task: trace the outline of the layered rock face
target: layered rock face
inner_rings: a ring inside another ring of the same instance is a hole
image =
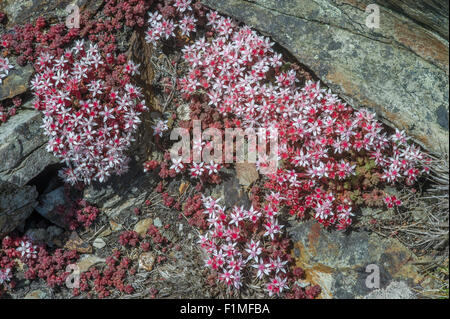
[[[366,8],[375,1],[368,0],[342,0],[338,1],[326,0],[313,1],[301,0],[202,0],[204,4],[251,26],[268,36],[288,50],[301,63],[310,69],[320,80],[354,107],[366,107],[377,113],[384,120],[393,126],[404,129],[426,148],[435,151],[448,150],[448,129],[449,90],[448,1],[377,1],[379,13],[379,28],[368,28],[365,21],[376,22],[372,18],[376,12]]]
[[[47,152],[46,148],[47,138],[45,137],[41,128],[42,121],[40,112],[29,109],[24,109],[14,116],[1,126],[0,133],[0,172],[0,180],[11,182],[19,186],[23,186],[45,169],[48,165],[57,163],[59,161],[53,156]]]
[[[0,238],[13,230],[23,222],[32,212],[37,203],[38,192],[35,187],[26,185],[47,167],[58,162],[58,160],[46,151],[46,146],[47,140],[43,133],[41,128],[42,122],[40,112],[29,109],[23,109],[19,113],[12,117],[5,123],[0,126]]]
[[[26,220],[32,212],[37,203],[36,199],[38,194],[34,186],[19,187],[11,183],[5,182],[0,180],[0,239]]]

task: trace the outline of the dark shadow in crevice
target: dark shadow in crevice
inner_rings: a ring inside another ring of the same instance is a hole
[[[52,164],[48,166],[39,174],[28,182],[26,185],[35,186],[37,191],[38,191],[39,195],[46,193],[64,185],[64,183],[62,179],[58,177],[58,173],[61,168],[64,167],[64,164],[57,163],[59,164]]]

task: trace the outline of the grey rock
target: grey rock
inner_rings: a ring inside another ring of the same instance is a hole
[[[261,0],[201,0],[204,4],[247,24],[267,35],[286,49],[302,64],[312,71],[320,80],[355,108],[366,107],[380,115],[386,123],[406,130],[417,142],[434,151],[439,151],[443,148],[448,150],[448,113],[449,105],[448,58],[449,52],[448,41],[428,28],[424,28],[422,24],[431,19],[430,26],[439,25],[441,21],[431,15],[422,19],[422,23],[418,23],[420,12],[417,8],[406,9],[412,1],[407,1],[402,12],[393,11],[393,5],[399,1],[382,1],[386,6],[380,5],[380,29],[370,29],[364,24],[368,15],[365,10],[372,0],[353,1]],[[442,28],[448,29],[448,11],[442,6],[437,9],[440,16],[444,16],[445,24]]]
[[[420,286],[424,278],[413,263],[419,259],[396,239],[381,237],[374,233],[353,230],[347,233],[335,231],[328,231],[315,221],[301,222],[291,221],[291,226],[287,229],[294,243],[294,256],[296,264],[304,269],[308,281],[312,284],[321,285],[321,298],[331,298],[346,299],[363,298],[371,294],[376,289],[384,289],[394,282],[404,283],[410,289]],[[368,277],[375,276],[377,271],[379,280],[374,281],[376,277]],[[410,294],[406,294],[401,298],[410,298]],[[375,285],[368,284],[367,282],[374,283]]]
[[[55,244],[52,242],[54,238],[62,234],[63,230],[59,227],[55,226],[50,226],[46,228],[48,229],[40,228],[32,228],[27,230],[25,234],[27,235],[34,244],[45,244],[51,247]]]
[[[106,246],[106,242],[101,238],[99,237],[95,239],[93,243],[93,247],[98,248],[96,249],[101,249],[105,247]]]
[[[40,112],[33,110],[25,109],[20,111],[6,122],[0,126],[0,180],[11,182],[19,186],[23,186],[40,173],[49,165],[57,163],[58,159],[46,151],[47,138],[43,134],[41,127],[42,123]]]
[[[12,231],[29,217],[37,203],[36,199],[38,194],[34,186],[19,187],[10,183],[0,181],[0,238]]]

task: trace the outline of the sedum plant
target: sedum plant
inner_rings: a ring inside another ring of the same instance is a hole
[[[62,177],[72,185],[78,182],[88,184],[94,181],[104,182],[113,173],[120,174],[126,170],[128,159],[125,152],[133,140],[133,135],[141,121],[138,116],[147,109],[140,89],[131,83],[131,76],[139,72],[138,66],[131,61],[127,61],[123,55],[116,56],[109,54],[104,57],[101,53],[96,44],[87,44],[82,40],[78,40],[72,48],[68,49],[59,57],[44,52],[38,58],[35,64],[36,74],[31,83],[35,98],[34,107],[42,112],[44,133],[50,138],[46,149],[63,161],[68,166],[60,172]]]

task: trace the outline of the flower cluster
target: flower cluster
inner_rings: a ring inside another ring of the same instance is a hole
[[[60,173],[69,184],[80,182],[88,184],[92,181],[104,181],[113,173],[122,174],[127,168],[127,159],[125,152],[133,140],[133,135],[141,121],[138,116],[146,109],[145,102],[141,100],[142,94],[140,89],[131,83],[131,76],[138,72],[138,66],[121,55],[117,57],[110,54],[103,57],[96,44],[86,45],[81,39],[72,48],[68,49],[59,58],[43,52],[35,63],[37,73],[31,82],[35,97],[35,108],[43,112],[44,132],[49,138],[47,150],[63,161],[68,166]]]
[[[34,245],[25,237],[17,238],[13,239],[8,236],[3,239],[2,245],[2,249],[3,253],[9,258],[16,258],[21,260],[25,262],[26,261],[34,259],[37,257],[38,247]],[[2,268],[6,265],[2,264]]]
[[[192,178],[199,178],[204,174],[211,176],[214,174],[218,174],[219,170],[221,169],[221,165],[212,161],[210,163],[206,164],[204,162],[196,163],[192,163],[190,170],[190,174]]]
[[[326,226],[336,224],[340,230],[350,225],[354,204],[343,191],[334,185],[350,180],[356,173],[356,157],[372,159],[381,173],[382,180],[389,183],[400,182],[413,183],[421,173],[428,171],[426,157],[416,146],[408,144],[405,133],[397,130],[391,137],[387,135],[373,113],[363,109],[356,111],[339,100],[336,95],[320,87],[320,83],[308,81],[302,89],[296,85],[298,80],[295,70],[282,71],[283,61],[281,54],[275,52],[269,39],[260,36],[247,26],[239,27],[232,19],[219,16],[216,12],[210,12],[207,16],[212,35],[209,39],[201,38],[183,48],[183,58],[189,65],[188,75],[180,80],[180,87],[186,99],[199,94],[204,96],[208,105],[217,109],[225,117],[236,116],[241,127],[266,128],[270,132],[278,131],[279,144],[278,159],[280,166],[276,173],[270,175],[265,187],[280,195],[278,204],[289,207],[291,214],[302,216],[309,210],[319,222]],[[191,170],[194,177],[202,173],[203,165],[197,164]],[[257,164],[258,170],[265,164],[264,158],[259,158]],[[173,168],[181,172],[183,164],[174,163]]]
[[[191,4],[191,0],[175,0],[174,7],[176,8],[178,23],[176,23],[171,19],[166,19],[157,11],[150,13],[148,22],[150,26],[146,33],[146,41],[149,43],[155,44],[162,39],[167,40],[175,36],[176,29],[179,28],[180,35],[188,36],[192,33],[196,33],[196,24],[197,20],[193,14]]]
[[[206,234],[200,236],[199,244],[209,254],[205,262],[206,266],[217,272],[219,281],[229,287],[240,289],[243,284],[243,274],[254,273],[252,277],[257,281],[252,284],[265,283],[265,288],[269,296],[278,295],[287,289],[286,265],[288,261],[278,256],[269,254],[268,246],[272,246],[279,239],[283,226],[279,224],[277,218],[278,212],[276,208],[268,204],[261,212],[251,208],[247,210],[242,207],[235,207],[229,210],[219,204],[219,200],[203,196],[202,201],[205,208],[204,212],[208,217],[207,221],[209,228]]]
[[[8,59],[9,58],[5,57],[6,58],[0,57],[0,86],[2,83],[4,78],[5,78],[8,76],[9,72],[13,67],[14,66],[10,64]]]

